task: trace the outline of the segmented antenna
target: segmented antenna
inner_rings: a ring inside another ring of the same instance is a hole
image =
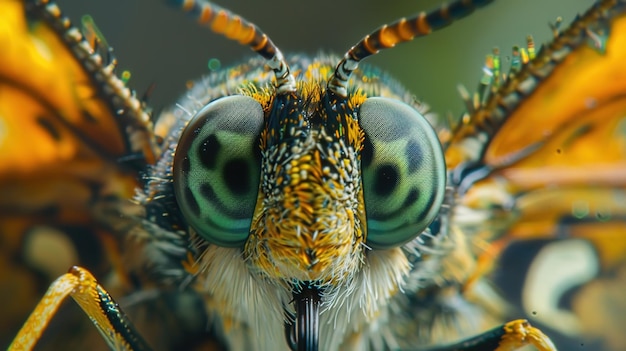
[[[282,53],[275,45],[268,36],[259,29],[256,25],[229,11],[214,4],[201,0],[168,0],[168,3],[179,8],[188,13],[202,25],[209,28],[215,33],[220,34],[229,39],[237,41],[241,44],[250,46],[250,48],[266,59],[269,67],[274,71],[277,83],[276,89],[278,94],[289,94],[296,91],[294,76],[291,73]]]
[[[349,50],[338,64],[333,75],[328,82],[328,89],[336,95],[343,98],[347,97],[347,86],[351,73],[358,67],[358,63],[365,58],[375,54],[380,50],[393,47],[397,44],[430,34],[432,32],[447,26],[453,22],[470,14],[476,9],[491,3],[494,0],[458,0],[448,5],[444,4],[438,9],[428,13],[422,12],[410,18],[403,18],[391,24],[383,26],[365,37]]]

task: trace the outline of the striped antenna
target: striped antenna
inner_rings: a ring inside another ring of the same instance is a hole
[[[256,25],[229,11],[214,4],[201,0],[168,0],[168,3],[183,10],[188,13],[202,25],[209,28],[215,33],[220,34],[229,39],[237,41],[241,44],[250,46],[250,48],[266,59],[269,67],[274,71],[277,83],[276,89],[278,94],[289,94],[296,91],[294,76],[291,73],[282,53],[275,45],[268,36],[259,29]]]
[[[347,97],[347,86],[351,73],[358,67],[358,63],[365,58],[375,54],[380,50],[393,47],[397,44],[430,34],[432,32],[447,26],[453,22],[470,14],[476,9],[491,3],[494,0],[458,0],[449,5],[444,4],[438,9],[428,13],[422,12],[410,18],[403,18],[391,24],[383,26],[366,36],[347,52],[338,64],[333,75],[328,82],[328,89],[337,96],[343,98]]]

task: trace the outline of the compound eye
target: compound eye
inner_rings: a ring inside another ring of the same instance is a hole
[[[446,177],[446,169],[442,149],[436,133],[426,119],[412,107],[402,102],[386,98],[376,97],[367,99],[361,106],[359,112],[359,121],[365,133],[365,141],[362,153],[362,173],[368,232],[367,243],[371,248],[386,249],[401,245],[411,240],[423,232],[436,217],[444,197]]]
[[[174,155],[173,168],[173,178],[176,198],[182,213],[189,224],[206,240],[219,246],[230,247],[241,246],[247,239],[258,193],[260,166],[259,138],[264,122],[264,114],[261,106],[255,99],[245,96],[228,96],[209,103],[192,118],[182,133]]]

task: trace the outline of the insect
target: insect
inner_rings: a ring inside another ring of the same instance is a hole
[[[481,283],[482,279],[474,280],[476,278],[481,278],[481,259],[486,258],[487,266],[494,261],[489,256],[492,250],[498,252],[499,244],[510,244],[515,237],[526,238],[529,235],[538,235],[541,238],[552,238],[550,233],[540,232],[544,227],[532,227],[534,219],[541,219],[540,213],[532,213],[533,208],[541,208],[539,205],[525,207],[526,201],[536,200],[536,196],[565,196],[572,195],[575,198],[570,202],[579,212],[574,212],[576,218],[568,218],[557,208],[554,212],[546,211],[548,213],[556,215],[559,229],[571,232],[572,237],[585,237],[585,234],[595,234],[587,240],[595,245],[595,249],[604,249],[612,245],[617,249],[610,253],[601,253],[600,255],[604,262],[602,270],[609,270],[610,267],[617,278],[613,280],[620,282],[619,275],[620,262],[623,263],[623,245],[620,245],[620,240],[623,242],[623,219],[620,216],[623,215],[623,207],[620,207],[620,202],[618,197],[614,203],[608,201],[619,196],[623,192],[623,171],[624,169],[621,160],[623,160],[623,149],[620,149],[620,142],[623,140],[623,134],[620,134],[620,115],[602,115],[612,123],[606,128],[608,131],[617,131],[617,134],[608,134],[612,136],[609,140],[609,146],[614,141],[615,147],[610,149],[615,151],[614,153],[606,153],[602,159],[608,162],[609,165],[616,168],[613,169],[609,167],[607,176],[609,177],[606,183],[601,179],[596,181],[592,174],[584,178],[588,181],[591,179],[596,182],[592,187],[582,189],[583,192],[590,192],[592,194],[591,199],[600,201],[596,203],[589,201],[580,204],[580,198],[587,198],[575,192],[576,189],[569,189],[560,182],[562,179],[557,177],[559,173],[545,172],[544,176],[555,176],[553,183],[562,187],[556,187],[556,194],[542,188],[541,191],[537,191],[537,183],[541,181],[535,180],[535,183],[530,184],[518,181],[509,174],[514,174],[519,167],[519,162],[533,160],[535,155],[541,159],[549,155],[534,148],[546,146],[539,142],[522,144],[528,146],[512,151],[505,148],[504,155],[506,157],[498,158],[490,154],[492,158],[484,159],[482,163],[471,163],[472,157],[475,157],[476,146],[471,144],[478,139],[475,134],[472,134],[472,128],[482,128],[483,133],[490,133],[492,130],[482,125],[480,119],[460,124],[451,138],[441,137],[446,146],[446,155],[449,169],[451,170],[448,177],[450,183],[456,186],[452,190],[456,190],[462,196],[460,199],[437,200],[437,195],[426,196],[434,201],[454,201],[454,202],[446,202],[447,205],[455,204],[457,210],[472,210],[470,217],[463,217],[463,212],[454,214],[445,211],[446,207],[444,206],[444,211],[435,214],[434,222],[428,226],[428,230],[425,230],[426,226],[415,232],[420,232],[425,229],[424,235],[414,243],[417,247],[405,246],[404,251],[393,250],[388,248],[396,243],[395,240],[403,241],[402,231],[396,232],[401,237],[385,237],[384,235],[376,239],[376,231],[382,232],[378,228],[385,227],[385,223],[379,213],[385,213],[385,208],[376,209],[376,202],[368,204],[367,200],[383,196],[388,189],[384,187],[389,186],[386,182],[379,184],[375,180],[382,175],[389,177],[399,170],[394,168],[377,158],[385,148],[377,145],[362,145],[364,155],[368,155],[363,163],[373,162],[374,169],[384,173],[371,173],[367,181],[367,168],[364,167],[364,181],[363,186],[365,187],[365,206],[368,208],[370,219],[373,218],[373,222],[368,222],[370,240],[363,245],[368,251],[367,261],[371,267],[376,267],[376,259],[384,262],[392,257],[385,258],[385,254],[398,254],[402,252],[407,262],[404,263],[405,267],[409,262],[412,268],[406,274],[417,274],[417,277],[421,278],[415,281],[425,286],[411,286],[410,280],[402,287],[404,296],[412,296],[410,291],[420,291],[410,299],[410,303],[406,305],[416,309],[408,317],[401,313],[395,316],[399,319],[381,319],[378,322],[385,321],[383,324],[395,333],[402,333],[401,326],[405,327],[415,325],[416,329],[411,329],[402,336],[389,339],[380,335],[376,336],[376,331],[380,331],[375,323],[367,327],[357,325],[357,331],[354,336],[357,343],[355,347],[358,347],[360,342],[375,348],[381,347],[387,343],[387,347],[399,347],[426,346],[429,343],[435,344],[448,343],[463,336],[468,337],[466,333],[472,333],[470,330],[472,325],[462,325],[457,332],[460,334],[455,336],[454,328],[451,328],[452,323],[443,321],[438,325],[437,316],[451,318],[458,323],[463,322],[454,314],[448,315],[445,312],[437,312],[438,307],[445,309],[453,306],[449,304],[468,301],[464,308],[476,308],[465,315],[484,320],[485,323],[491,313],[496,317],[505,312],[497,312],[489,308],[502,308],[498,303],[488,304],[486,300],[492,298],[487,292],[476,293],[475,301],[471,301],[473,288],[485,288]],[[139,264],[123,267],[129,272],[124,278],[130,280],[119,285],[141,286],[146,292],[151,285],[157,283],[157,291],[164,291],[160,297],[166,296],[167,287],[172,285],[180,288],[193,287],[192,291],[179,291],[174,293],[174,301],[180,303],[180,298],[188,292],[195,296],[189,298],[198,297],[192,294],[198,290],[204,291],[209,290],[209,297],[205,296],[202,304],[210,311],[210,315],[221,316],[221,321],[211,325],[221,325],[225,330],[218,330],[216,333],[223,336],[220,341],[235,347],[240,346],[242,348],[255,346],[263,349],[263,346],[272,349],[272,345],[281,345],[281,340],[284,340],[281,328],[278,329],[270,323],[266,325],[261,323],[237,324],[241,322],[241,316],[234,315],[232,305],[224,310],[223,301],[233,301],[228,299],[235,295],[242,292],[240,288],[234,291],[227,290],[228,282],[224,281],[221,285],[210,279],[217,279],[221,277],[228,279],[238,276],[237,268],[229,267],[225,264],[211,264],[219,255],[232,254],[221,262],[228,262],[237,265],[240,254],[233,254],[238,251],[233,249],[219,249],[220,246],[242,245],[230,242],[227,240],[241,241],[238,237],[211,236],[213,232],[224,234],[214,227],[207,231],[202,230],[202,224],[192,215],[188,213],[182,215],[171,209],[173,195],[162,188],[170,183],[166,180],[169,177],[167,168],[163,168],[171,163],[167,159],[168,151],[163,154],[158,164],[148,172],[150,176],[141,196],[137,199],[144,206],[145,214],[134,217],[127,214],[127,219],[139,221],[139,233],[133,233],[140,249],[150,252],[134,251],[140,254]],[[294,288],[294,280],[285,279],[289,285],[287,290],[292,290],[295,293],[293,299],[296,300],[296,308],[310,308],[313,312],[292,311],[289,299],[280,295],[277,297],[287,301],[273,307],[281,313],[282,318],[286,321],[287,343],[292,343],[300,348],[312,349],[312,345],[303,345],[303,339],[314,345],[318,341],[315,331],[300,332],[293,329],[294,317],[296,325],[311,323],[313,330],[316,329],[316,322],[319,322],[315,316],[318,314],[327,318],[333,307],[338,307],[340,311],[344,304],[356,303],[322,295],[319,291],[329,292],[326,290],[332,277],[316,276],[313,284],[304,282],[311,280],[298,278],[299,284]],[[201,111],[199,114],[216,114],[216,119],[219,120],[220,113],[215,111],[254,111],[256,107],[249,104],[251,100],[240,100],[239,97],[227,98],[218,100],[215,103],[207,104],[209,101],[193,101],[197,95],[180,108],[164,112],[162,118],[165,121],[180,121],[180,118],[188,119],[195,115],[195,111],[190,111],[191,106]],[[573,151],[574,159],[568,160],[568,164],[580,167],[588,164],[589,159],[575,152],[578,144],[585,142],[586,149],[593,149],[588,143],[587,138],[591,138],[590,135],[595,135],[589,130],[601,132],[606,130],[601,128],[606,125],[588,122],[573,130],[577,133],[563,133],[567,137],[565,140],[555,137],[561,148],[556,148],[557,153]],[[198,167],[192,165],[184,165],[191,162],[198,162],[186,156],[174,156],[174,173],[176,174],[176,157],[178,157],[178,164],[181,166],[182,173],[178,173],[178,179],[174,174],[175,187],[181,184],[185,185],[176,191],[178,192],[176,199],[179,205],[194,213],[193,201],[189,201],[190,195],[188,189],[192,187],[190,184],[189,175],[194,173],[191,170]],[[385,105],[387,100],[369,100],[371,104],[359,100],[358,91],[349,95],[358,99],[352,102],[359,107],[361,122],[364,125],[365,132],[369,136],[363,140],[371,142],[377,140],[373,136],[382,137],[384,130],[368,129],[368,109],[373,108],[376,109],[376,104],[383,104],[392,111],[402,111],[398,115],[412,115],[412,109],[406,110],[404,105]],[[267,152],[259,157],[262,167],[271,168],[284,163],[273,161],[267,151],[272,149],[272,145],[281,145],[280,140],[284,139],[284,133],[293,133],[289,128],[269,129],[275,131],[275,135],[269,134],[260,138],[261,150]],[[127,146],[136,154],[143,153],[143,157],[150,162],[150,151],[158,147],[141,148],[138,145],[152,145],[150,133],[144,132],[150,130],[147,120],[125,131],[142,142]],[[338,338],[340,343],[345,334],[345,316],[335,311],[334,330],[328,330],[329,323],[324,323],[324,318],[319,326],[321,327],[322,349],[327,349],[336,345],[327,335],[334,335]],[[317,65],[310,66],[311,71],[307,71],[306,66],[300,67],[297,63],[301,59],[291,58],[296,64],[291,65],[294,72],[301,71],[300,74],[321,75],[326,77],[333,72],[334,64],[330,58],[318,57]],[[236,79],[241,76],[241,72],[230,71],[235,81],[230,83],[242,89],[243,93],[268,103],[268,105],[261,105],[263,109],[276,106],[275,99],[267,101],[261,97],[269,95],[263,87],[254,84],[245,84],[237,82]],[[366,301],[359,301],[362,304],[355,311],[364,311],[364,317],[361,314],[350,316],[352,325],[360,320],[369,320],[367,308],[377,304],[366,300],[373,298],[378,294],[397,303],[396,307],[402,306],[402,295],[393,295],[401,300],[396,300],[391,295],[385,297],[384,294],[391,294],[388,290],[386,293],[383,290],[361,295]],[[593,44],[599,42],[600,44],[596,50],[600,50],[605,47],[602,43],[603,37],[606,37],[605,27],[592,25],[601,20],[592,18],[587,20],[587,35]],[[251,77],[266,77],[264,81],[272,80],[271,71],[262,69],[263,60],[253,61],[254,64],[240,66],[238,69],[249,73]],[[248,305],[244,310],[255,313],[264,318],[272,315],[272,300],[263,300],[271,310],[265,309],[264,304],[252,304],[244,299],[238,299],[237,302]],[[186,236],[173,229],[180,229],[171,227],[172,221],[179,223],[175,216],[184,216],[197,233],[190,240]],[[273,270],[266,265],[261,271],[263,278],[272,279],[286,274],[300,274],[291,270],[291,263]],[[355,130],[348,124],[345,128],[345,132],[340,132],[335,137],[343,135],[344,143],[357,150],[360,148],[358,145],[360,138],[351,133]],[[613,4],[617,8],[610,13],[613,17],[609,17],[612,20],[607,24],[613,30],[608,37],[620,37],[618,34],[624,32],[617,27],[616,20],[613,19],[618,17],[623,4]],[[203,148],[203,144],[197,145],[193,139],[185,139],[185,131],[182,138],[176,149],[177,154],[180,150]],[[435,268],[437,274],[428,275],[425,278],[420,277],[419,274],[428,272],[428,265],[438,261],[436,258],[444,255],[434,249],[444,250],[446,259],[440,261],[445,263]],[[289,225],[294,222],[284,221],[287,227],[280,227],[281,221],[265,221],[262,229],[274,224],[274,232],[289,233]],[[258,256],[253,267],[263,266],[263,258],[281,249],[279,243],[278,246],[272,246],[272,249]],[[272,184],[282,184],[282,181],[261,177],[261,187],[265,184],[265,194],[273,193],[270,191]],[[353,74],[365,83],[370,80],[370,84],[377,84],[371,82],[372,77],[376,79],[383,79],[377,74],[369,76],[366,70],[364,74],[358,71]],[[472,235],[472,240],[469,242],[477,247],[463,248],[464,239],[453,240],[455,235]],[[386,266],[382,265],[377,267],[386,267],[390,272],[402,271],[402,254],[400,260]],[[249,173],[241,172],[243,176],[235,177],[236,185],[243,186],[253,181],[246,177]],[[301,201],[297,196],[289,208],[308,208],[304,205],[310,203],[310,201]],[[289,192],[285,190],[285,194],[307,194],[309,192],[315,192],[309,188],[298,188]],[[499,336],[494,336],[486,333],[476,342],[499,341]],[[338,97],[349,94],[342,92],[342,81],[336,82],[334,90],[332,90]],[[617,99],[619,108],[620,89],[619,84],[607,84],[609,87],[614,87],[617,92],[608,95]],[[170,147],[178,142],[176,140],[168,140],[167,135],[162,135],[163,141],[158,142],[162,146],[170,145]],[[327,206],[333,202],[324,199],[322,206],[314,212],[321,216]],[[548,326],[566,324],[567,316],[559,315],[555,324],[548,323]],[[180,244],[180,241],[188,240],[193,242],[189,250],[177,250],[186,244]],[[472,270],[468,270],[466,265],[462,269],[456,265],[474,264],[475,257],[478,257],[478,264]],[[288,174],[294,180],[297,176],[312,176],[306,172],[297,172]],[[282,93],[285,97],[291,93],[289,79],[285,79],[284,87],[289,93]],[[289,254],[278,255],[272,258],[278,267],[281,257],[289,257]],[[436,335],[438,326],[445,328],[442,332],[445,334],[438,340]],[[221,188],[217,189],[223,191],[232,186],[227,178]],[[490,218],[489,226],[475,224],[485,218]],[[332,149],[323,149],[321,142],[315,143],[326,152],[324,155],[333,155]],[[344,186],[347,178],[340,178],[338,183],[332,186],[338,189],[339,185]],[[324,250],[321,253],[307,253],[307,259],[319,258],[316,255],[322,255]],[[213,90],[217,81],[205,81],[205,85]],[[481,107],[474,105],[469,107],[479,111],[472,114],[480,117]],[[131,229],[123,228],[121,231],[128,235],[134,229],[137,230],[131,223]],[[488,246],[488,249],[482,248],[479,245],[483,240],[486,246],[490,240],[495,244]],[[340,306],[326,306],[327,309],[324,311],[324,302],[329,303],[330,300]],[[548,158],[548,165],[558,165],[559,161]],[[316,114],[312,111],[308,123],[314,123]],[[423,129],[414,130],[415,133],[429,133],[426,126]],[[131,171],[134,168],[133,157],[126,167]],[[250,166],[244,163],[237,164],[237,169],[240,170]],[[596,105],[592,103],[590,115],[597,113]],[[339,149],[338,154],[350,154],[349,149]],[[297,149],[289,149],[289,155],[299,155]],[[227,123],[238,117],[237,114],[224,119]],[[186,265],[187,260],[200,263],[198,266]],[[43,124],[50,134],[50,131],[54,131],[54,126]],[[230,139],[232,142],[244,140],[247,145],[251,143],[243,138]],[[522,218],[515,218],[512,214],[516,214],[515,209],[521,212]],[[212,245],[205,244],[199,237],[213,241]],[[521,167],[522,170],[533,170],[532,164]],[[224,218],[212,217],[215,222],[223,223]],[[424,323],[432,326],[423,329],[420,318],[424,319]],[[364,330],[372,333],[372,336],[363,338]],[[246,332],[257,337],[251,339],[245,339]],[[533,104],[533,100],[524,101],[523,107]],[[260,283],[256,280],[251,283],[254,286],[252,289],[263,289],[254,284]],[[615,69],[610,72],[620,72],[619,68],[604,64],[603,67],[609,66]],[[363,199],[359,199],[354,206],[363,206]],[[328,217],[336,221],[338,212],[333,212],[333,215]],[[592,229],[585,229],[585,223],[593,223]],[[327,262],[320,259],[321,262],[309,262],[313,266]],[[195,281],[186,280],[185,277],[196,275]],[[393,96],[393,90],[386,92],[384,85],[382,89],[384,95],[388,93]],[[495,143],[502,134],[499,133],[492,137]],[[335,221],[333,225],[326,224],[322,227],[326,228],[338,226]],[[160,299],[144,297],[149,303]],[[308,163],[294,165],[307,170],[306,166]],[[448,229],[453,228],[456,223],[463,231]],[[193,315],[193,310],[186,314],[187,321]],[[161,125],[162,128],[176,129],[167,124]],[[102,240],[109,237],[105,233],[98,237]],[[549,86],[549,81],[538,85],[541,87]],[[530,212],[532,215],[529,219],[525,219],[523,216]],[[247,151],[246,155],[255,154],[254,149]],[[494,349],[495,346],[482,346],[483,349]],[[532,233],[528,234],[528,229],[525,226],[531,225]],[[388,228],[383,232],[387,234],[394,233]],[[565,131],[571,131],[567,124],[563,126]],[[307,226],[296,226],[296,232]],[[595,215],[595,220],[587,215],[592,212]],[[317,235],[328,235],[324,232],[320,234],[309,234],[312,237]],[[246,149],[242,147],[232,147],[233,150]],[[245,105],[251,107],[241,110],[240,106]],[[437,157],[435,156],[432,166],[436,166]],[[605,43],[607,50],[614,46]],[[377,152],[369,155],[367,153],[368,148],[370,152],[373,150]],[[586,252],[576,248],[572,252]],[[220,300],[220,293],[228,297]],[[428,134],[424,134],[424,141],[429,139]],[[606,106],[600,98],[600,107]],[[555,123],[563,120],[553,117]],[[556,133],[548,127],[547,133]],[[550,141],[554,140],[544,135],[542,137]],[[518,327],[525,325],[520,323],[512,324]],[[515,133],[509,132],[507,136],[513,137]],[[242,193],[241,196],[246,195],[241,188],[237,188]],[[336,294],[349,294],[338,290]],[[140,292],[132,295],[141,298]],[[212,140],[213,146],[221,144]],[[235,281],[245,281],[245,279],[235,278]],[[116,228],[109,228],[110,231],[121,230]],[[320,71],[327,70],[326,76],[324,75]],[[315,158],[306,161],[315,163]],[[303,135],[292,135],[293,139]],[[237,206],[243,206],[243,201],[239,202]],[[615,307],[619,307],[619,301],[615,302]],[[538,313],[543,314],[546,310],[539,310]],[[443,244],[455,243],[450,247]],[[593,122],[599,118],[590,117]],[[215,207],[209,201],[206,205]],[[370,188],[368,196],[368,184],[374,188]],[[114,208],[113,212],[123,212]],[[271,293],[263,297],[271,298]],[[314,311],[322,307],[322,312]],[[517,103],[518,101],[514,97],[512,102]],[[420,188],[420,190],[429,191],[427,188]],[[174,259],[165,256],[169,255],[176,257]],[[196,86],[202,88],[202,84],[196,84]],[[273,174],[266,170],[264,174]],[[311,183],[307,182],[302,183],[309,186]],[[411,222],[413,226],[418,224],[417,222]],[[312,98],[312,103],[319,100]],[[201,128],[194,129],[201,133]],[[168,230],[163,230],[164,223]],[[227,273],[220,273],[223,268]],[[382,114],[382,112],[376,112],[374,115]],[[608,3],[602,6],[609,8]],[[377,203],[393,203],[381,201]],[[237,223],[228,223],[229,225],[236,225]],[[375,279],[383,279],[382,275]],[[288,78],[288,75],[278,77]],[[495,111],[488,108],[485,111]],[[361,222],[367,221],[361,217]],[[261,244],[260,249],[266,249]],[[354,271],[353,266],[348,271]],[[514,340],[524,341],[523,338]],[[219,213],[219,206],[215,213]],[[169,218],[161,216],[167,214]],[[577,233],[579,229],[583,235]],[[250,297],[255,295],[241,295]],[[162,300],[168,302],[167,297]],[[340,174],[343,168],[338,169]],[[581,241],[572,241],[579,244]],[[409,163],[414,165],[417,161]],[[459,222],[446,222],[452,220]],[[267,281],[263,279],[259,279],[262,282]],[[603,291],[610,291],[610,289],[604,289]],[[228,134],[228,129],[223,130]],[[307,91],[307,94],[311,94],[311,91]],[[505,95],[511,99],[511,95]],[[391,125],[385,125],[385,127],[391,127]],[[293,145],[302,148],[301,145]],[[552,224],[556,219],[552,218]],[[505,226],[503,230],[499,226]],[[463,284],[455,284],[456,281]],[[545,349],[549,349],[549,346],[545,346]],[[226,162],[225,167],[230,165]],[[484,194],[485,189],[489,192]],[[346,310],[351,311],[349,306]],[[536,301],[542,300],[538,297]],[[211,139],[204,139],[209,142]],[[205,160],[202,163],[210,162]],[[489,174],[489,177],[482,179]],[[362,213],[362,210],[355,212]],[[271,245],[267,242],[264,245]],[[142,261],[141,256],[146,260]],[[367,84],[362,85],[367,88]],[[171,116],[176,116],[175,120]],[[116,195],[124,192],[120,191]],[[258,230],[263,233],[263,229]],[[130,252],[131,248],[126,248]],[[376,283],[371,286],[376,287]],[[460,315],[461,310],[457,310]],[[306,316],[303,318],[296,316]],[[420,144],[421,147],[427,146]],[[401,131],[395,132],[401,134]],[[437,167],[431,167],[437,170]],[[477,204],[474,201],[479,200]],[[543,322],[549,322],[544,319]],[[262,330],[253,328],[262,328]],[[239,160],[236,156],[234,159]],[[374,209],[373,215],[371,210]],[[248,342],[253,344],[247,345]]]

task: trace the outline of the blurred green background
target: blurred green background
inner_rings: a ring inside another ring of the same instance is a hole
[[[387,71],[394,76],[421,100],[430,105],[433,111],[441,115],[451,112],[456,115],[462,111],[462,104],[456,89],[458,83],[464,84],[473,91],[480,77],[485,56],[497,45],[507,57],[513,44],[525,45],[526,34],[533,34],[538,44],[549,40],[552,35],[547,25],[561,15],[566,26],[576,14],[584,11],[594,2],[590,0],[499,0],[466,19],[430,36],[382,52],[366,61]],[[184,15],[156,0],[57,0],[62,9],[77,25],[82,14],[91,14],[115,51],[120,69],[129,70],[133,73],[129,85],[141,94],[154,81],[157,86],[150,103],[155,109],[171,104],[184,92],[185,82],[208,72],[207,63],[210,58],[218,58],[225,68],[253,54],[250,50],[199,27]],[[438,5],[441,1],[425,0],[409,1],[333,0],[299,1],[295,0],[223,0],[216,3],[228,8],[255,23],[266,32],[284,53],[294,52],[315,54],[321,51],[342,54],[362,37],[381,25]]]

